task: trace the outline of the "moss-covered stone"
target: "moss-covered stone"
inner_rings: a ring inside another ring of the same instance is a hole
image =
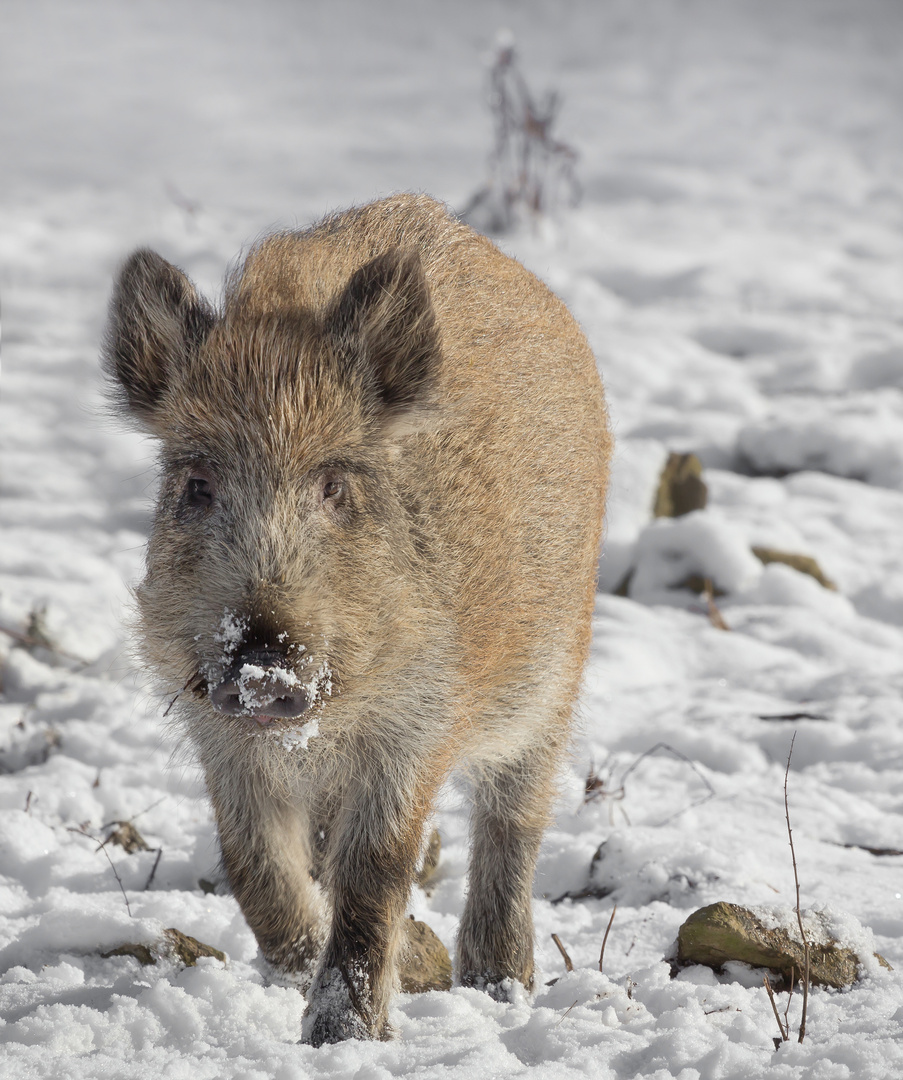
[[[658,517],[679,517],[696,510],[704,509],[707,504],[708,489],[702,477],[702,466],[698,457],[691,453],[685,454],[671,453],[662,473],[653,506],[653,516]]]
[[[836,590],[836,585],[824,574],[816,560],[810,556],[764,547],[754,546],[752,550],[754,555],[764,564],[779,563],[786,565],[813,578],[826,589]]]
[[[212,957],[225,964],[226,958],[223,952],[213,947],[200,942],[196,939],[186,935],[174,928],[164,930],[164,935],[173,954],[187,966],[195,966],[198,959],[202,957]]]
[[[141,943],[127,943],[111,951],[100,954],[104,958],[108,958],[116,956],[131,956],[144,966],[151,966],[156,964],[157,960],[154,956],[149,946]]]
[[[727,961],[739,961],[754,967],[765,968],[781,976],[784,985],[801,978],[805,965],[804,946],[782,928],[768,928],[751,910],[721,901],[694,912],[681,927],[678,933],[678,965],[701,964],[719,971]],[[835,941],[810,943],[809,975],[811,984],[840,988],[851,986],[858,976],[859,959],[854,952]],[[886,966],[886,961],[879,957],[879,961]]]
[[[401,990],[406,993],[418,993],[433,990],[450,990],[452,983],[452,964],[447,950],[438,937],[427,924],[416,920],[412,917],[404,921],[405,940],[403,944],[399,972]]]
[[[100,954],[105,958],[116,956],[131,956],[144,966],[155,965],[159,956],[172,955],[186,966],[195,966],[199,957],[212,957],[224,963],[227,959],[223,952],[186,935],[174,928],[164,930],[163,939],[149,945],[142,943],[127,943],[113,950]]]

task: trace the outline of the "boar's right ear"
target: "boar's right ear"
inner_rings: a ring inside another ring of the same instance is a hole
[[[146,249],[137,251],[124,264],[115,285],[104,345],[104,368],[118,384],[120,401],[143,425],[153,428],[159,405],[173,373],[205,339],[215,319],[212,310],[181,271],[154,252]]]
[[[439,333],[420,256],[415,249],[394,248],[380,255],[356,271],[334,304],[327,323],[347,378],[362,387],[378,407],[397,417],[424,403],[434,379],[439,349]]]

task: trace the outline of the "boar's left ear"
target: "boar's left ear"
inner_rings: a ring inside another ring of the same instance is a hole
[[[363,385],[365,393],[375,394],[377,404],[396,415],[426,402],[438,360],[439,334],[420,257],[416,250],[396,248],[378,256],[355,272],[328,315],[326,328],[332,337],[346,378]]]
[[[121,401],[145,426],[153,429],[161,399],[170,383],[174,372],[205,339],[214,321],[213,312],[181,271],[153,251],[139,249],[122,266],[114,291],[104,345],[104,368],[118,382]]]

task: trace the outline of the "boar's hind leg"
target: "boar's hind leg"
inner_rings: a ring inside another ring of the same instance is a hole
[[[208,774],[208,782],[217,819],[224,865],[234,893],[266,959],[281,970],[292,973],[312,969],[324,939],[322,898],[310,875],[310,852],[309,829],[305,813],[284,800],[259,790],[229,791],[225,798]]]
[[[483,989],[499,1000],[509,1000],[511,979],[531,989],[534,968],[533,948],[532,889],[536,861],[543,834],[548,823],[548,811],[553,792],[559,754],[552,747],[537,747],[520,759],[486,770],[475,785],[471,825],[471,854],[468,891],[457,944],[458,977],[462,985]]]
[[[401,925],[421,847],[424,824],[433,793],[415,781],[402,786],[387,782],[392,770],[386,768],[365,778],[358,773],[359,791],[346,793],[341,809],[332,822],[323,877],[333,908],[332,928],[316,978],[308,993],[309,1005],[302,1029],[303,1040],[315,1046],[349,1039],[389,1038],[388,1007],[394,986]]]

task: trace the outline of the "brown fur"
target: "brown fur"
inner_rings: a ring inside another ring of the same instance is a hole
[[[532,877],[588,647],[610,440],[592,351],[563,305],[535,277],[425,196],[400,195],[329,219],[307,231],[274,235],[257,244],[228,285],[222,312],[208,307],[181,272],[151,252],[137,252],[122,271],[114,297],[105,359],[127,409],[161,441],[163,479],[138,605],[145,658],[178,705],[207,777],[229,880],[266,957],[289,971],[315,967],[304,1034],[314,1044],[350,1037],[385,1037],[400,926],[435,793],[453,768],[468,771],[474,786],[471,871],[458,948],[458,978],[503,997],[511,980],[533,982]],[[220,712],[210,696],[250,648],[275,649],[315,701],[301,716],[269,722]],[[291,749],[284,737],[316,717],[320,730],[306,748]]]

